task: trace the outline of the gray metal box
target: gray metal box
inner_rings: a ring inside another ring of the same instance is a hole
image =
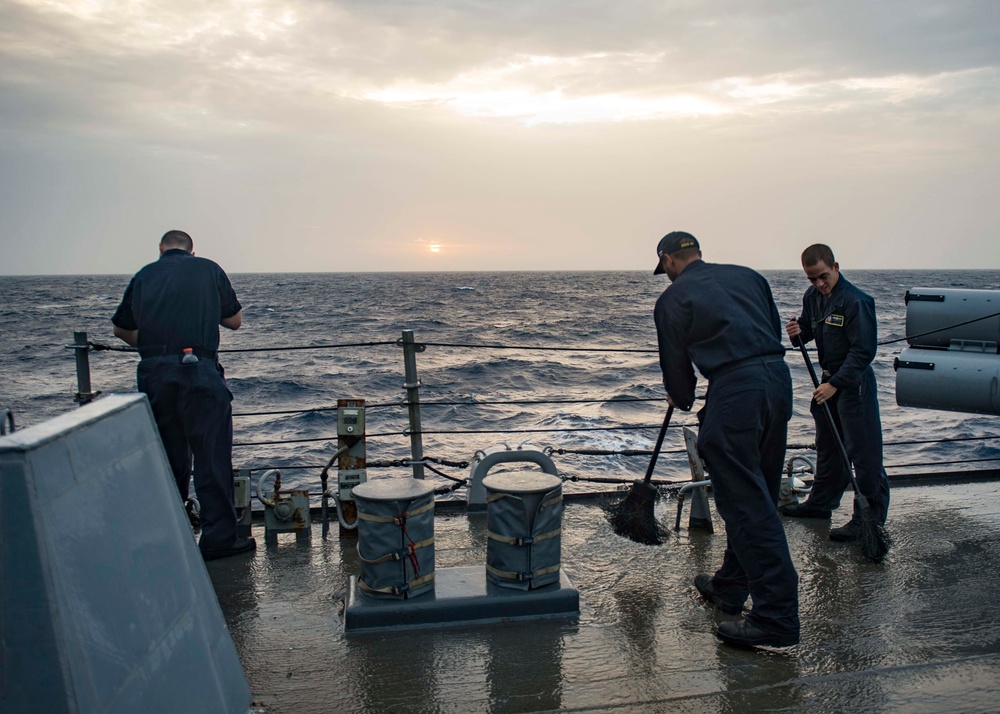
[[[113,714],[199,712],[242,714],[248,711],[252,699],[240,663],[194,539],[144,394],[109,396],[54,419],[0,438],[0,671],[0,711],[11,714],[23,712]]]

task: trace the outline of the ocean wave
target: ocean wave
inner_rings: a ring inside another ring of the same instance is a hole
[[[243,330],[222,333],[222,347],[234,348],[397,341],[403,329],[414,329],[417,341],[458,343],[656,350],[651,308],[666,284],[643,271],[587,273],[520,273],[235,275],[233,281],[246,312]],[[663,389],[656,353],[561,352],[429,347],[417,357],[421,401],[462,401],[470,403],[422,409],[426,434],[425,453],[459,461],[502,439],[513,446],[527,438],[555,448],[652,449],[657,430],[573,431],[593,426],[660,424],[664,412]],[[128,276],[69,276],[38,278],[0,278],[0,328],[8,359],[0,361],[1,398],[25,426],[74,408],[75,368],[69,345],[74,331],[86,330],[91,339],[114,344],[110,321],[114,299],[127,286]],[[392,345],[331,350],[232,353],[222,354],[237,413],[334,405],[338,398],[365,398],[369,404],[398,404],[404,397],[402,349]],[[237,418],[237,441],[333,437],[331,441],[240,447],[233,452],[237,467],[256,468],[275,463],[326,462],[336,445],[334,412]],[[886,442],[997,434],[996,417],[901,408],[895,405],[892,360],[899,349],[880,348],[875,365]],[[875,297],[882,340],[905,332],[904,289],[927,284],[996,289],[1000,282],[998,271],[964,271],[936,274],[908,271],[845,271],[850,279]],[[925,462],[1000,456],[1000,441],[982,441],[886,446],[886,462]],[[409,458],[406,409],[394,406],[368,412],[368,432],[392,434],[367,440],[369,460]],[[93,389],[105,392],[134,390],[136,357],[128,353],[91,353]],[[811,383],[800,357],[789,354],[795,400],[789,442],[808,443],[815,437],[809,406]],[[616,456],[588,457],[567,454],[558,459],[559,470],[569,476],[605,471],[640,477],[649,458]],[[781,316],[798,313],[807,283],[800,271],[768,271]],[[686,472],[686,457],[663,454],[656,475]],[[288,487],[315,486],[318,470],[289,471]],[[515,400],[598,399],[592,404],[515,404]],[[406,468],[373,469],[370,478],[407,474]],[[670,429],[667,449],[682,448],[679,430]],[[677,414],[676,424],[693,422],[694,414]],[[531,433],[532,428],[561,428],[567,431]],[[635,397],[657,399],[648,403],[626,401]]]

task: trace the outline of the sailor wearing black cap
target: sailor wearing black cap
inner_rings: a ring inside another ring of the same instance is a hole
[[[160,239],[160,259],[142,268],[132,279],[113,318],[114,334],[138,349],[141,359],[137,371],[138,390],[147,394],[182,501],[187,500],[192,458],[194,462],[193,478],[201,509],[202,529],[199,546],[206,561],[252,550],[255,546],[253,538],[238,538],[233,492],[231,396],[216,357],[219,341],[219,325],[235,330],[242,325],[242,309],[226,273],[215,262],[194,256],[192,238],[183,231],[169,231]]]
[[[889,483],[883,464],[882,433],[875,375],[871,365],[877,350],[877,325],[874,300],[846,279],[840,272],[831,249],[824,244],[813,244],[801,254],[803,268],[812,285],[804,294],[802,316],[787,322],[786,330],[794,345],[815,339],[823,374],[820,386],[814,390],[811,407],[816,427],[817,470],[811,491],[805,502],[787,506],[782,510],[787,516],[829,518],[832,511],[839,507],[843,493],[850,484],[850,476],[821,405],[827,403],[854,469],[859,488],[868,501],[878,523],[885,523],[889,502]],[[854,541],[861,537],[860,516],[856,500],[852,519],[846,524],[830,531],[829,537],[836,541]]]
[[[699,574],[694,583],[701,595],[727,614],[741,614],[748,594],[754,606],[742,621],[721,622],[715,634],[726,643],[744,646],[786,646],[799,642],[797,579],[777,507],[792,400],[790,374],[784,359],[780,320],[768,282],[757,272],[742,266],[705,263],[697,240],[689,233],[677,231],[664,236],[657,249],[660,261],[654,273],[666,273],[672,282],[656,302],[654,314],[659,344],[660,362],[669,402],[682,410],[690,410],[695,400],[695,367],[710,381],[705,406],[699,413],[698,448],[707,465],[718,510],[726,525],[727,546],[722,565],[715,575]]]

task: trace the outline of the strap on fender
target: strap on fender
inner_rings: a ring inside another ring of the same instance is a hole
[[[375,515],[366,513],[359,510],[358,517],[363,520],[376,523],[393,523],[400,526],[404,525],[407,519],[427,512],[434,508],[433,500],[427,504],[392,517]]]
[[[430,546],[434,543],[434,536],[408,545],[399,551],[391,552],[375,559],[367,559],[361,554],[360,543],[358,543],[357,549],[359,559],[366,564],[375,565],[394,560],[398,561],[412,554],[418,549]]]
[[[562,493],[560,489],[560,492],[554,496],[546,500],[541,503],[541,508],[547,508],[552,506],[562,501],[563,499]]]
[[[375,588],[370,587],[359,578],[358,583],[361,590],[367,593],[376,594],[406,595],[411,590],[421,586],[434,579],[436,573],[432,572],[408,582],[402,586],[395,587]]]
[[[561,490],[556,495],[543,501],[540,505],[541,508],[545,508],[550,507],[562,501],[563,497]],[[487,497],[487,503],[491,503],[506,497],[512,497],[514,494],[499,492],[490,494]]]
[[[520,537],[506,536],[487,530],[488,538],[498,542],[516,546],[521,546],[530,545],[559,536],[561,533],[561,528],[535,536]]]
[[[502,571],[495,568],[487,563],[486,566],[487,571],[497,577],[521,582],[528,581],[541,576],[556,572],[560,570],[561,563],[556,563],[555,565],[529,572]]]
[[[551,498],[542,501],[542,508],[547,508],[550,506],[554,506],[562,500],[562,489],[556,495]],[[514,494],[510,493],[492,493],[486,497],[486,503],[493,503],[494,501],[498,501],[503,498],[513,497]]]

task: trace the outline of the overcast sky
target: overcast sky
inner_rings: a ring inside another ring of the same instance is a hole
[[[0,274],[131,273],[154,258],[162,232],[176,227],[192,233],[198,254],[215,259],[231,272],[417,270],[653,269],[658,237],[679,228],[699,236],[707,260],[770,268],[795,268],[802,248],[815,241],[832,245],[843,268],[1000,268],[1000,0],[623,0],[611,1],[492,0],[0,0]]]

